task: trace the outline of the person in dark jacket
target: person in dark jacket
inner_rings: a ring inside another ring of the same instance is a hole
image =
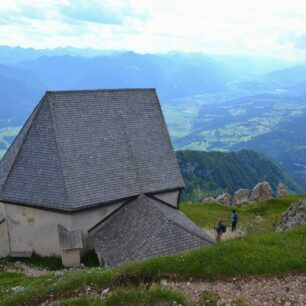
[[[222,234],[226,232],[226,227],[223,223],[223,220],[220,220],[218,223],[217,227],[215,227],[216,235],[216,240],[217,242],[221,241],[222,235]]]
[[[232,231],[236,231],[237,224],[238,220],[238,215],[236,211],[237,210],[232,210],[232,213],[230,219],[231,217],[232,227]]]

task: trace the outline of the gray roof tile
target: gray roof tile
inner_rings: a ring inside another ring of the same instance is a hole
[[[137,199],[129,202],[99,224],[91,230],[89,234],[93,239],[96,251],[99,253],[102,259],[107,266],[116,266],[123,263],[161,255],[164,255],[212,245],[214,243],[212,239],[196,225],[186,217],[183,213],[176,209],[166,205],[159,201],[144,195],[140,195]]]
[[[65,210],[75,210],[147,193],[180,188],[184,186],[155,90],[151,89],[122,89],[120,90],[106,90],[47,92],[0,163],[0,198],[5,201]]]

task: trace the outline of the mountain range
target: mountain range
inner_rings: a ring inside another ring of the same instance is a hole
[[[159,95],[169,130],[176,150],[235,151],[250,149],[263,153],[277,161],[301,183],[306,185],[306,109],[306,63],[293,63],[267,58],[207,55],[196,53],[139,54],[129,51],[124,51],[65,48],[40,50],[0,46],[0,154],[3,154],[43,94],[47,90],[135,87],[156,87]]]

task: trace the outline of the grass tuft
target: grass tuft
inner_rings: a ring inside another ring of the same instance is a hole
[[[0,264],[5,264],[14,263],[18,261],[26,264],[30,266],[38,267],[46,269],[52,271],[63,269],[61,258],[54,256],[46,257],[42,257],[38,255],[34,252],[31,257],[27,258],[23,257],[8,257],[0,260]]]

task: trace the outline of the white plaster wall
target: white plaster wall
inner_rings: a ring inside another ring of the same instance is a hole
[[[84,246],[84,250],[93,249],[93,245],[91,241],[91,239],[88,234],[88,230],[94,226],[120,206],[126,202],[122,201],[114,204],[94,209],[95,210],[83,211],[79,212],[72,215],[71,226],[70,230],[79,229],[81,229],[82,233]]]
[[[9,232],[11,251],[11,256],[23,256],[30,255],[33,251],[42,256],[46,256],[55,255],[60,256],[59,239],[57,225],[60,224],[70,229],[71,221],[71,216],[68,214],[63,214],[27,207],[9,204],[4,204],[6,207],[7,217]]]
[[[78,228],[82,230],[85,248],[91,248],[91,243],[87,231],[99,222],[105,217],[122,204],[122,202],[119,203],[73,214],[64,214],[57,212],[53,212],[22,206],[10,204],[0,203],[6,211],[9,231],[10,245],[10,255],[15,256],[25,256],[30,255],[33,251],[42,256],[50,256],[52,255],[61,256],[61,252],[59,242],[58,223],[70,230]],[[0,227],[0,241],[5,241],[5,235],[1,233],[3,223]],[[1,248],[0,257],[5,257],[1,253],[6,254],[5,247]]]
[[[177,207],[178,200],[179,194],[179,190],[174,190],[176,191],[171,191],[160,193],[153,194],[154,197],[159,199],[175,207]]]
[[[1,224],[0,225],[0,258],[8,256],[10,252],[9,249],[9,243],[7,227],[7,221],[5,221]],[[0,203],[0,214],[4,216],[6,219],[6,214],[4,205]]]

